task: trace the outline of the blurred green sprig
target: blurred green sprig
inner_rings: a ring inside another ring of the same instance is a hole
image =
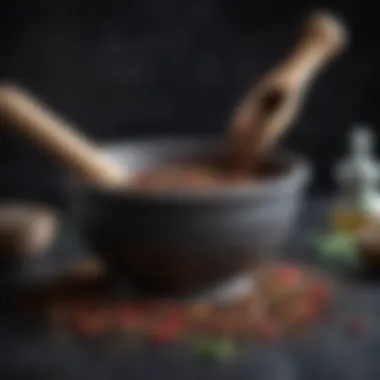
[[[315,243],[318,251],[322,258],[331,262],[350,266],[355,265],[357,262],[359,253],[359,249],[357,239],[353,234],[345,233],[329,233],[325,234],[320,234],[316,235],[315,239]]]

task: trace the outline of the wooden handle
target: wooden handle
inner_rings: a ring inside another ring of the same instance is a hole
[[[320,12],[316,12],[309,18],[301,31],[301,36],[293,51],[275,68],[271,74],[276,78],[278,77],[291,88],[292,86],[303,87],[307,86],[318,73],[322,67],[338,54],[346,47],[348,40],[348,32],[341,20],[328,13]]]
[[[69,170],[79,177],[87,181],[91,181],[98,185],[105,186],[114,186],[121,183],[124,177],[122,169],[117,165],[107,160],[90,141],[75,131],[73,127],[50,111],[32,96],[19,88],[9,85],[2,85],[0,88],[0,113],[11,122],[12,130],[27,138],[51,155],[58,159]]]
[[[283,60],[250,91],[238,108],[234,115],[228,138],[231,149],[229,159],[232,164],[232,170],[239,175],[250,173],[258,157],[262,156],[265,152],[275,144],[297,117],[307,90],[313,79],[322,68],[347,45],[348,35],[346,28],[340,20],[329,14],[318,12],[312,15],[308,20],[295,47],[287,57]]]

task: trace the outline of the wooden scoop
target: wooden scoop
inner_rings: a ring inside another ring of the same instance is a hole
[[[12,131],[16,132],[26,137],[52,156],[56,158],[70,171],[75,174],[80,178],[100,186],[113,187],[119,185],[124,179],[124,174],[122,168],[112,162],[110,162],[98,151],[97,147],[76,131],[76,129],[50,111],[32,96],[19,88],[11,85],[0,85],[0,114],[8,120],[13,128]]]
[[[243,100],[234,114],[228,137],[229,151],[229,162],[232,166],[232,172],[240,176],[249,175],[255,167],[259,160],[277,141],[295,120],[298,115],[307,91],[311,84],[313,79],[326,63],[341,52],[347,44],[348,38],[347,30],[341,21],[328,13],[318,12],[311,15],[302,31],[298,42],[292,52],[254,87]]]

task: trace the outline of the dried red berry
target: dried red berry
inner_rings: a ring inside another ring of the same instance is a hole
[[[174,323],[182,323],[184,320],[184,311],[178,308],[172,308],[168,310],[167,310],[165,314],[165,319],[167,322]]]
[[[170,343],[176,340],[177,337],[170,332],[166,331],[159,331],[155,333],[153,338],[155,343],[162,344]]]
[[[120,329],[130,332],[136,330],[141,330],[142,327],[145,321],[145,316],[141,310],[135,306],[128,307],[123,307],[117,311],[116,316],[116,326]]]
[[[319,304],[323,304],[329,299],[330,295],[330,291],[326,284],[318,283],[312,286],[309,292],[310,298],[314,301]]]
[[[158,329],[154,332],[153,337],[155,342],[160,343],[168,343],[178,339],[181,335],[183,331],[184,327],[182,323],[167,322],[162,324],[161,324]]]
[[[84,335],[93,337],[104,333],[107,328],[105,321],[101,316],[94,312],[84,312],[82,311],[75,316],[74,320],[74,324],[75,328],[79,333]]]
[[[319,322],[320,318],[318,311],[313,307],[310,306],[310,307],[302,311],[299,315],[297,319],[297,324],[308,325],[313,325]]]
[[[286,288],[293,287],[298,284],[301,278],[301,272],[299,268],[297,266],[288,264],[289,265],[284,265],[279,268],[277,274],[277,279],[280,287],[281,286],[286,287]]]
[[[117,311],[117,318],[118,322],[125,323],[134,322],[139,316],[139,312],[134,308],[133,308],[124,307]]]
[[[259,337],[262,341],[269,342],[275,340],[278,335],[278,331],[276,327],[273,323],[269,322],[262,322],[256,325],[258,338]]]

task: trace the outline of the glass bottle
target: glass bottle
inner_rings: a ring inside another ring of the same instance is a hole
[[[337,198],[333,208],[331,221],[334,231],[340,233],[356,233],[367,224],[372,222],[380,217],[380,198],[378,186],[380,179],[380,167],[373,155],[374,136],[369,129],[360,126],[356,128],[350,133],[349,140],[350,151],[348,157],[339,162],[336,168],[335,174],[339,190]]]

